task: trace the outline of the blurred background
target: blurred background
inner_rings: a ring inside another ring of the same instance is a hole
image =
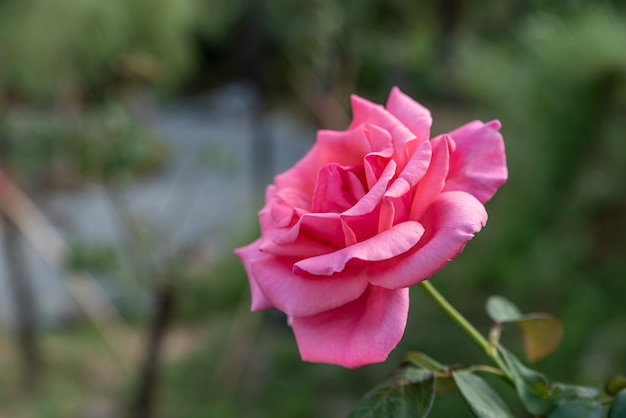
[[[487,206],[490,222],[455,261],[432,279],[442,292],[484,331],[490,326],[482,306],[488,294],[503,294],[527,312],[548,311],[563,320],[566,335],[558,351],[535,366],[555,380],[601,386],[607,377],[626,370],[626,7],[622,1],[370,0],[270,0],[0,0],[0,417],[274,417],[342,417],[411,350],[423,351],[442,362],[484,362],[478,349],[417,289],[413,289],[409,324],[404,339],[386,363],[353,370],[301,362],[292,334],[280,312],[249,313],[249,294],[243,269],[231,250],[258,237],[256,219],[265,186],[275,174],[290,167],[313,143],[317,128],[345,129],[350,121],[349,96],[353,92],[382,104],[394,84],[432,110],[436,135],[473,119],[502,120],[511,179]],[[437,397],[432,417],[470,417],[459,396],[453,394]],[[505,330],[504,339],[519,348],[519,336],[514,328]]]

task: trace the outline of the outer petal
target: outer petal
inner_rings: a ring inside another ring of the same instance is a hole
[[[286,171],[276,176],[274,181],[276,189],[293,188],[301,191],[306,195],[312,195],[315,186],[316,174],[320,166],[320,154],[319,145],[316,143],[295,165]]]
[[[483,205],[473,196],[467,193],[454,191],[440,194],[433,203],[423,222],[426,232],[421,241],[424,243],[411,252],[394,259],[373,265],[369,270],[370,283],[390,289],[396,289],[413,286],[422,281],[427,279],[442,268],[462,251],[467,241],[484,226],[487,220],[487,214]]]
[[[343,271],[350,260],[373,261],[379,261],[389,259],[404,253],[416,245],[424,232],[424,228],[420,223],[408,221],[397,225],[369,239],[331,253],[308,258],[297,262],[294,266],[294,272],[305,271],[311,274],[329,276],[335,273]]]
[[[456,150],[451,154],[450,163],[450,169],[444,190],[448,191],[455,190],[465,191],[473,195],[484,204],[492,198],[498,188],[506,182],[508,176],[503,138],[498,131],[501,125],[499,121],[492,121],[484,124],[475,120],[449,133],[456,144]]]
[[[297,216],[297,209],[306,210],[312,205],[309,197],[305,196],[297,190],[292,188],[287,188],[273,192],[268,200],[266,205],[261,211],[268,211],[271,216],[273,226],[281,228],[289,226]]]
[[[273,306],[289,315],[296,316],[306,316],[315,315],[328,310],[333,309],[359,298],[368,285],[365,269],[351,269],[331,277],[317,278],[310,276],[305,277],[293,274],[292,270],[293,262],[289,262],[283,257],[266,256],[251,261],[249,270],[258,287],[267,300]]]
[[[384,361],[402,337],[406,325],[409,303],[408,289],[389,290],[370,285],[359,299],[333,310],[309,317],[292,317],[291,321],[302,359],[306,361],[341,365],[348,368],[357,368],[365,365]]]
[[[246,271],[251,291],[251,311],[257,311],[274,308],[274,307],[265,297],[252,275],[250,265],[254,261],[264,257],[264,254],[259,250],[260,238],[252,243],[244,247],[239,248],[235,250],[235,254],[240,258]]]
[[[432,123],[432,118],[429,110],[406,95],[398,87],[393,87],[389,96],[386,106],[387,110],[405,125],[417,138],[418,145],[428,140],[430,135],[430,130]]]

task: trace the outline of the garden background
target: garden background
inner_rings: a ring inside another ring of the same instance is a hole
[[[265,185],[305,153],[319,128],[346,129],[349,119],[349,94],[356,93],[381,104],[394,84],[432,110],[435,135],[473,119],[502,120],[510,174],[509,181],[488,205],[488,226],[469,243],[462,255],[432,279],[440,290],[484,332],[489,324],[482,305],[489,294],[503,294],[526,312],[547,311],[562,319],[566,332],[559,350],[535,366],[555,380],[599,386],[613,374],[626,372],[626,6],[622,1],[368,0],[263,1],[259,0],[0,0],[0,201],[2,248],[0,281],[0,417],[285,417],[344,417],[360,397],[388,373],[407,350],[420,350],[445,363],[480,361],[481,354],[418,289],[414,289],[406,336],[386,363],[353,370],[301,362],[284,316],[278,312],[250,313],[246,275],[231,250],[257,237],[256,212],[260,209]],[[470,416],[458,394],[437,398],[432,417]],[[509,341],[520,340],[513,327],[503,337]],[[513,400],[514,394],[502,387],[503,397]]]

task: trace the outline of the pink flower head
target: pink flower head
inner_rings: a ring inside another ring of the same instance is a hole
[[[287,314],[303,360],[340,365],[351,368],[384,361],[403,336],[409,307],[408,288],[427,279],[460,253],[468,240],[486,224],[487,216],[484,205],[508,177],[499,121],[468,123],[447,134],[430,139],[431,116],[429,111],[394,87],[384,108],[357,96],[352,97],[353,120],[347,131],[319,130],[315,145],[295,166],[275,178],[275,184],[267,187],[265,207],[260,211],[261,238],[236,251],[246,269],[251,290],[253,311],[275,308]]]

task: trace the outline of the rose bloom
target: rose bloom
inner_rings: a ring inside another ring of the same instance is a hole
[[[259,214],[261,238],[236,251],[246,270],[251,291],[253,311],[275,308],[287,314],[303,360],[353,368],[384,361],[403,336],[409,308],[409,288],[430,277],[460,253],[468,240],[486,224],[487,216],[484,205],[508,177],[499,121],[468,123],[447,134],[429,139],[432,119],[429,111],[394,87],[384,108],[357,96],[352,97],[353,120],[347,131],[320,130],[314,147],[293,167],[275,178],[275,183],[267,188],[265,205]]]

